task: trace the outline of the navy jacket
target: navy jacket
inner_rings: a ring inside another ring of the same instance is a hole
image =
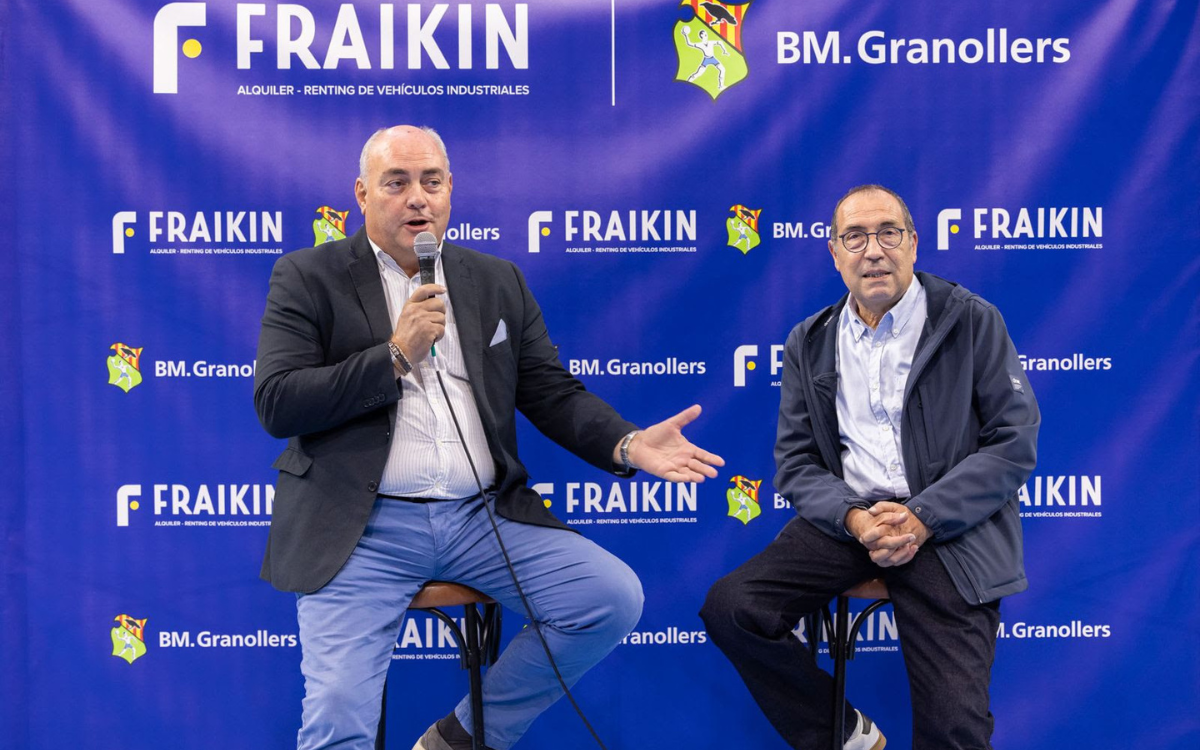
[[[1017,493],[1034,468],[1040,415],[1037,402],[997,308],[953,282],[918,272],[927,294],[927,321],[918,343],[904,395],[902,445],[906,476],[912,495],[906,505],[929,528],[935,548],[961,595],[973,604],[992,601],[1027,588]],[[851,540],[843,521],[851,507],[870,507],[844,482],[836,404],[837,383],[836,362],[837,321],[849,295],[793,328],[786,345],[775,458],[777,466],[775,487],[793,503],[800,515],[831,536]]]
[[[272,466],[280,471],[262,576],[284,591],[312,592],[327,583],[347,560],[365,529],[389,452],[396,403],[402,396],[386,344],[393,331],[377,260],[362,229],[350,238],[283,255],[274,266],[258,345],[255,402],[259,418],[271,436],[289,438],[288,446]],[[543,433],[597,467],[615,472],[611,454],[623,435],[636,428],[562,368],[538,305],[515,264],[444,242],[443,267],[471,387],[496,469],[497,513],[511,520],[566,529],[527,484],[527,473],[517,454],[516,411],[520,411]],[[508,337],[490,344],[502,320]]]

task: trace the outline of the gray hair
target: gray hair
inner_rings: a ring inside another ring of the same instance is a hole
[[[864,184],[852,188],[840,198],[835,206],[831,223],[832,228],[830,239],[838,238],[837,218],[840,207],[848,198],[859,193],[875,191],[882,192],[891,196],[897,201],[902,211],[906,230],[911,233],[915,234],[915,226],[910,212],[904,200],[894,191],[884,186],[877,184]]]
[[[359,166],[359,178],[366,181],[367,165],[369,153],[381,137],[397,125],[378,129],[366,141],[360,153]],[[447,150],[444,142],[440,135],[432,128],[427,126],[422,126],[417,129],[429,136],[434,142],[445,161],[447,172],[449,172],[449,160]]]

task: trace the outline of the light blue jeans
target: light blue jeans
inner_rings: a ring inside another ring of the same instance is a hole
[[[480,499],[420,504],[381,498],[377,500],[366,529],[348,562],[326,586],[311,594],[299,594],[297,604],[305,692],[299,750],[333,747],[372,750],[379,718],[383,686],[407,605],[428,580],[456,581],[486,593],[511,610],[525,614]],[[638,577],[625,563],[582,536],[571,532],[514,522],[495,516],[522,587],[564,678],[570,686],[605,656],[633,629],[642,613],[643,595]],[[524,628],[483,677],[486,746],[507,750],[522,736],[535,718],[563,694],[533,628]],[[464,697],[455,712],[467,732],[472,728],[469,699]]]

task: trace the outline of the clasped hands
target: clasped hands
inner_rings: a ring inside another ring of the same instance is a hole
[[[889,501],[879,501],[868,509],[854,508],[846,514],[846,527],[861,544],[868,549],[871,560],[881,567],[892,567],[902,565],[912,560],[920,547],[930,536],[929,529],[902,504]]]

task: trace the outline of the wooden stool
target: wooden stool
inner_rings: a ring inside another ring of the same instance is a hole
[[[886,585],[882,579],[877,578],[865,581],[843,592],[836,600],[836,614],[831,616],[828,606],[805,617],[810,651],[815,659],[818,652],[819,627],[822,619],[829,637],[830,655],[834,662],[833,727],[832,750],[842,750],[844,746],[845,693],[846,683],[846,660],[853,659],[857,636],[869,615],[890,601]],[[849,616],[849,598],[872,600],[852,621]]]
[[[501,627],[501,607],[487,595],[461,584],[431,581],[426,583],[410,603],[409,610],[427,611],[449,626],[455,637],[460,653],[460,667],[469,671],[469,689],[472,712],[472,750],[485,750],[482,693],[482,666],[493,664],[498,656]],[[384,750],[387,700],[387,684],[385,679],[382,708],[375,746],[376,750]],[[463,606],[465,611],[464,628],[460,629],[455,620],[443,612],[442,607]],[[484,607],[482,615],[477,607],[481,603]]]

